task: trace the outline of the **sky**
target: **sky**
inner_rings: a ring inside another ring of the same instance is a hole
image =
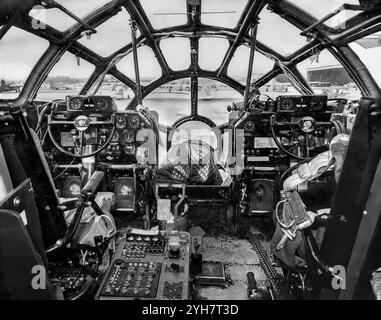
[[[44,40],[13,27],[0,42],[0,78],[14,81],[25,80],[36,63],[48,46],[48,42]],[[264,10],[260,16],[260,22],[257,39],[285,56],[307,44],[305,37],[300,36],[300,31],[274,13]],[[97,53],[105,57],[127,44],[131,41],[131,32],[129,26],[129,14],[124,10],[97,28],[98,32],[89,39],[84,37],[78,41]],[[154,28],[161,28],[186,23],[186,0],[141,0],[142,5],[151,21]],[[205,13],[202,17],[202,22],[219,26],[234,27],[248,0],[202,0],[202,9]],[[190,49],[189,40],[184,38],[164,39],[160,45],[170,67],[177,71],[188,67],[190,62]],[[201,67],[208,70],[216,70],[221,63],[228,47],[228,40],[219,38],[203,38],[200,42],[200,53],[199,62]],[[50,76],[61,75],[76,77],[88,77],[95,67],[83,60],[78,67],[77,60],[67,52],[51,71]],[[344,2],[356,4],[357,0],[290,0],[294,3],[313,13],[316,17],[320,18]],[[73,20],[58,10],[32,10],[30,15],[43,21],[61,31],[65,30],[74,24]],[[138,50],[141,77],[154,79],[160,77],[161,69],[151,49],[147,47],[143,47]],[[249,48],[241,45],[236,52],[228,69],[228,75],[243,83],[246,75],[249,56]],[[80,17],[84,17],[92,10],[108,2],[108,0],[89,0],[85,1],[69,0],[57,0],[63,5]],[[270,71],[273,66],[273,61],[256,52],[253,73],[257,75]],[[134,79],[134,71],[132,57],[130,54],[117,65],[118,69],[130,77]],[[366,54],[360,49],[355,46],[357,51],[367,60],[372,67],[378,66],[379,50],[366,50]],[[321,59],[321,63],[335,64],[334,59]],[[215,11],[227,11],[231,13],[219,14],[206,14]],[[185,13],[173,15],[161,15],[164,13]],[[328,21],[334,25],[341,21]],[[340,18],[345,20],[347,15]],[[304,63],[306,69],[308,64]]]

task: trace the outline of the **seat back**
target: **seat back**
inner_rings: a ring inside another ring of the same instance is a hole
[[[27,179],[4,198],[0,203],[0,299],[54,299],[55,295],[51,289],[47,271],[47,261],[41,234],[41,230],[38,213],[33,195],[33,190],[30,180]]]
[[[13,186],[12,183],[7,164],[6,163],[2,146],[0,145],[0,201],[1,201],[13,190]]]
[[[63,213],[59,209],[59,200],[56,191],[51,173],[38,138],[34,132],[29,126],[21,111],[12,115],[13,121],[11,125],[8,125],[8,130],[4,131],[0,130],[0,143],[2,147],[12,183],[15,186],[19,186],[27,177],[31,180],[35,195],[36,203],[40,217],[43,238],[45,246],[49,246],[62,237],[67,228]]]
[[[375,171],[381,155],[379,151],[375,149],[372,143],[371,126],[369,122],[370,110],[381,103],[374,98],[361,98],[359,110],[355,121],[343,164],[339,180],[336,187],[331,206],[331,215],[334,218],[327,227],[321,249],[322,255],[327,264],[347,266],[349,261],[358,229],[362,218],[365,205],[373,179]]]

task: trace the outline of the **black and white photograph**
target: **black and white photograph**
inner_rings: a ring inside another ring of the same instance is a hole
[[[121,301],[133,319],[198,317],[238,317],[263,301],[274,304],[278,301],[345,300],[381,300],[381,0],[0,0],[0,301],[23,300]]]

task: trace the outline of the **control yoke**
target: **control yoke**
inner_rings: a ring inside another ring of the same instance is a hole
[[[56,251],[57,249],[62,248],[68,244],[71,240],[75,234],[81,221],[83,213],[86,207],[90,205],[94,210],[97,215],[104,215],[102,210],[95,201],[95,197],[98,189],[104,177],[104,172],[100,171],[95,171],[92,176],[81,191],[81,194],[76,204],[76,210],[73,219],[68,227],[64,236],[46,250],[47,253],[51,253]]]
[[[111,115],[110,121],[96,121],[92,120],[88,117],[83,115],[76,117],[73,121],[65,120],[53,120],[51,115],[49,115],[47,125],[48,123],[48,132],[51,140],[55,147],[61,152],[71,157],[80,158],[84,158],[94,156],[100,152],[107,147],[111,141],[114,134],[116,128],[115,119],[115,115]],[[54,126],[65,126],[68,125],[74,126],[74,128],[78,131],[79,137],[78,135],[77,153],[72,153],[64,149],[57,141],[52,131]],[[105,141],[96,151],[89,153],[85,153],[84,143],[85,133],[91,126],[102,127],[110,125],[111,129]]]
[[[302,118],[298,121],[292,122],[288,122],[282,121],[278,122],[276,119],[276,115],[272,115],[270,119],[270,123],[271,133],[274,140],[279,149],[289,156],[296,159],[301,160],[305,160],[309,159],[309,155],[308,134],[313,132],[319,127],[331,127],[335,125],[331,122],[333,121],[323,122],[317,122],[313,117],[307,116]],[[283,146],[276,135],[275,131],[275,127],[285,127],[294,128],[298,129],[301,133],[306,135],[306,140],[305,138],[306,143],[304,147],[306,148],[306,153],[307,157],[301,157],[296,155],[292,153]]]

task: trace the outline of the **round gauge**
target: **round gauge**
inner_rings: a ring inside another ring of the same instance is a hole
[[[113,136],[112,138],[112,142],[117,142],[118,141],[120,136],[118,131],[116,131]]]
[[[80,186],[78,184],[74,183],[72,184],[71,184],[69,188],[70,192],[73,196],[79,196],[81,192]]]
[[[255,130],[255,126],[254,122],[250,121],[249,121],[245,123],[244,128],[245,131],[252,132]]]
[[[125,130],[122,135],[122,141],[125,143],[132,143],[135,139],[133,132],[129,131],[130,130]]]
[[[77,97],[78,98],[72,98],[70,101],[69,105],[72,110],[79,110],[82,106],[82,101],[81,99]]]
[[[125,153],[128,154],[135,154],[135,150],[136,150],[134,145],[132,144],[126,144],[124,148]]]
[[[139,127],[140,123],[140,119],[139,115],[133,115],[129,118],[128,123],[130,128],[131,127],[133,129],[137,129]]]
[[[105,111],[107,109],[108,105],[107,101],[105,100],[107,99],[101,98],[96,102],[96,106],[99,111]]]
[[[124,117],[118,116],[116,118],[116,126],[118,129],[122,129],[125,128],[126,124],[126,119]]]

